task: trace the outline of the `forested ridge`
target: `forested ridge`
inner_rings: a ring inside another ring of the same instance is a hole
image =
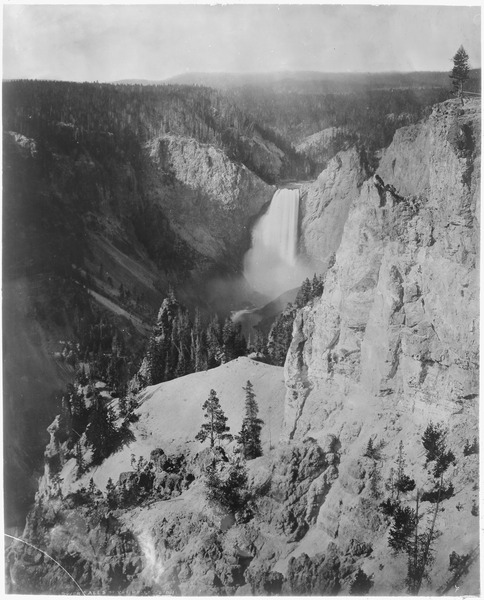
[[[370,156],[377,150],[388,146],[396,130],[400,127],[415,123],[429,114],[431,106],[448,98],[451,94],[452,86],[447,72],[417,72],[412,73],[375,73],[351,74],[297,73],[238,76],[232,75],[195,74],[177,77],[172,81],[191,83],[195,81],[221,89],[239,108],[293,144],[298,144],[313,133],[332,127],[342,128],[346,134],[338,140],[334,153],[351,144],[360,143]],[[468,92],[480,92],[481,69],[472,69],[466,87]]]
[[[115,146],[132,160],[136,160],[141,145],[151,138],[168,133],[196,138],[199,142],[213,145],[226,151],[230,158],[241,162],[264,179],[274,182],[273,177],[260,166],[252,162],[250,141],[256,134],[277,146],[287,155],[283,176],[290,176],[295,163],[302,163],[291,144],[275,132],[266,129],[219,92],[208,87],[173,85],[153,86],[20,80],[4,83],[4,129],[16,131],[28,137],[48,142],[64,142],[64,149],[74,152],[80,144],[87,144],[96,156]]]

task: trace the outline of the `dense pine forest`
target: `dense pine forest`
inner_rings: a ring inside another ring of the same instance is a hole
[[[230,158],[241,162],[270,183],[274,183],[274,175],[265,171],[263,165],[253,164],[250,141],[253,136],[258,135],[275,143],[287,156],[282,177],[298,177],[297,170],[304,166],[304,161],[285,138],[271,129],[267,129],[232,101],[216,90],[199,86],[162,85],[158,86],[124,85],[38,81],[17,81],[4,84],[4,129],[20,132],[27,137],[41,140],[43,144],[55,143],[59,149],[76,157],[84,145],[96,157],[103,157],[115,150],[135,164],[140,157],[140,146],[149,139],[164,133],[192,137],[205,144],[210,144],[225,150]],[[38,150],[41,154],[44,148],[41,144]]]

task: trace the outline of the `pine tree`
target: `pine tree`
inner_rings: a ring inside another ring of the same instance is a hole
[[[236,357],[236,333],[233,321],[229,317],[225,320],[222,331],[223,351],[223,363],[228,362],[232,360]]]
[[[453,83],[454,88],[463,105],[463,91],[464,83],[468,80],[470,71],[468,55],[462,45],[461,45],[457,51],[453,58],[453,68],[449,77],[450,77]]]
[[[295,302],[297,308],[302,308],[311,300],[312,296],[311,294],[312,290],[311,281],[307,277],[303,282],[297,294]]]
[[[191,333],[191,360],[194,372],[199,372],[207,369],[206,344],[205,336],[202,325],[202,321],[199,308],[196,308],[195,313],[194,321]]]
[[[368,594],[373,585],[372,576],[368,576],[361,568],[358,568],[355,578],[352,582],[350,588],[350,595],[364,596]]]
[[[63,443],[69,439],[71,435],[72,429],[72,419],[71,408],[67,396],[62,397],[61,410],[58,419],[58,426],[55,435],[56,438],[59,443]]]
[[[311,286],[311,296],[312,298],[316,298],[321,296],[324,290],[324,286],[323,277],[321,276],[318,277],[316,274],[314,274]]]
[[[405,472],[406,463],[404,450],[403,445],[403,441],[400,441],[399,447],[399,451],[397,459],[397,463],[396,478],[394,484],[394,486],[397,491],[397,500],[399,499],[400,493],[406,493],[415,489],[416,484],[414,479],[408,476]]]
[[[244,463],[240,461],[236,461],[231,463],[228,467],[224,466],[221,470],[213,464],[207,468],[205,483],[207,490],[207,499],[212,502],[216,503],[223,508],[233,513],[241,511],[247,507],[247,503],[250,498],[247,488],[248,475]]]
[[[258,408],[252,383],[247,380],[247,386],[242,389],[246,392],[245,407],[245,416],[242,423],[242,427],[238,437],[236,439],[241,446],[244,458],[248,460],[256,458],[262,455],[262,450],[260,436],[263,421],[257,417],[258,413]]]
[[[115,417],[111,408],[106,406],[105,402],[100,396],[94,399],[88,427],[86,431],[86,437],[93,450],[93,456],[92,458],[93,464],[99,464],[113,452],[118,441],[118,432],[115,426]]]
[[[208,437],[210,440],[210,447],[213,448],[217,442],[219,446],[222,440],[232,440],[233,436],[227,432],[231,429],[226,425],[227,419],[220,405],[220,402],[216,394],[215,390],[212,389],[208,398],[203,405],[201,409],[205,411],[205,415],[206,422],[202,424],[200,431],[196,436],[197,440],[203,443]]]
[[[126,416],[128,411],[127,398],[125,394],[123,394],[119,399],[118,408],[119,414],[122,418]]]
[[[79,370],[77,374],[76,375],[76,379],[79,384],[79,385],[83,386],[87,385],[88,381],[88,377],[87,377],[84,365],[81,365]]]
[[[79,440],[76,444],[76,452],[75,456],[77,469],[77,476],[80,477],[85,472],[86,468],[86,467],[81,446]]]
[[[176,299],[171,288],[168,297],[164,299],[159,311],[156,324],[150,337],[144,362],[142,368],[147,384],[151,385],[172,379],[193,372],[193,366],[191,358],[191,349],[192,343],[191,332],[192,328],[189,317],[188,311],[181,306]]]
[[[373,443],[373,439],[370,437],[368,441],[367,446],[365,452],[363,456],[376,460],[379,458],[378,454],[379,454]]]
[[[288,304],[282,313],[278,316],[270,330],[267,343],[267,352],[272,364],[283,367],[289,347],[292,340],[292,332],[296,311],[292,304]]]
[[[209,323],[206,334],[207,346],[207,361],[209,369],[217,366],[221,363],[222,345],[222,337],[220,324],[217,316],[214,316]]]
[[[79,438],[85,430],[89,419],[89,411],[86,406],[83,394],[78,393],[73,387],[70,396],[70,402],[72,417],[72,429],[75,435]]]
[[[264,354],[265,353],[266,341],[264,335],[260,330],[256,329],[255,332],[254,348],[256,353],[260,354]]]
[[[106,489],[106,497],[109,508],[114,509],[117,507],[117,496],[116,487],[113,482],[112,478],[109,478],[107,482]]]

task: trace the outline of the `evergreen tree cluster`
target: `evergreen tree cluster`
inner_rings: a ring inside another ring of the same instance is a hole
[[[439,478],[455,460],[455,456],[453,452],[446,447],[446,442],[447,430],[440,424],[435,424],[430,422],[423,434],[422,439],[422,443],[426,451],[426,464],[433,462],[432,473],[435,478]]]
[[[314,299],[319,297],[323,294],[324,288],[324,276],[315,274],[312,279],[306,278],[298,291],[294,304],[289,303],[279,316],[275,320],[269,333],[266,348],[266,354],[271,364],[283,367],[292,338],[292,333],[293,325],[297,310],[305,306]]]
[[[78,371],[76,382],[67,386],[67,391],[62,398],[61,407],[54,438],[58,446],[65,444],[64,459],[73,456],[76,460],[78,475],[82,475],[90,465],[86,464],[84,456],[84,450],[89,447],[92,451],[91,465],[98,465],[125,443],[132,440],[132,434],[130,430],[130,423],[133,419],[133,414],[137,404],[133,402],[123,415],[119,407],[117,411],[113,408],[113,402],[110,395],[101,393],[96,381],[87,376],[83,368]]]
[[[474,454],[478,454],[479,452],[479,443],[477,437],[474,437],[472,443],[470,443],[468,439],[466,441],[463,452],[464,456],[468,456]]]
[[[207,325],[203,324],[200,312],[196,311],[193,323],[188,312],[176,299],[174,294],[171,290],[169,295],[162,303],[155,326],[149,340],[146,355],[139,373],[146,385],[151,385],[214,367],[247,354],[247,343],[241,331],[241,325],[233,323],[228,317],[222,327],[217,316],[212,317]]]
[[[297,308],[301,308],[308,304],[312,300],[321,296],[324,290],[324,276],[315,274],[312,279],[306,278],[303,282],[297,294],[295,301],[295,305]]]
[[[268,336],[267,347],[267,354],[271,363],[277,366],[283,366],[292,340],[292,335],[293,325],[297,310],[294,305],[288,304],[281,314],[277,317],[272,326]]]
[[[444,474],[454,459],[453,453],[447,448],[446,441],[447,431],[441,424],[429,423],[422,436],[421,442],[425,450],[425,466],[432,462],[430,472],[435,480],[432,490],[416,491],[415,508],[403,503],[402,496],[414,490],[416,486],[415,481],[405,471],[406,464],[403,443],[400,442],[396,473],[392,468],[389,486],[393,495],[380,504],[381,512],[391,519],[388,543],[393,552],[407,554],[407,572],[405,582],[410,595],[418,595],[424,579],[428,579],[435,552],[434,544],[439,535],[436,526],[437,516],[441,510],[441,503],[455,494],[452,483],[447,485],[444,481]],[[429,515],[421,506],[425,501],[435,505]]]
[[[205,482],[208,500],[215,503],[230,513],[245,512],[244,516],[248,519],[250,516],[247,505],[250,497],[247,487],[248,480],[246,468],[242,462],[238,461],[233,461],[228,465],[212,465],[208,467]]]
[[[263,422],[258,416],[258,408],[252,383],[249,380],[243,389],[246,393],[245,404],[245,414],[240,432],[235,438],[240,450],[241,457],[232,456],[228,458],[225,452],[213,453],[213,459],[206,471],[205,481],[207,499],[227,511],[239,514],[239,518],[244,522],[252,517],[252,511],[247,504],[251,497],[247,487],[248,478],[244,461],[253,459],[262,455],[262,449],[260,435]],[[209,439],[211,450],[220,450],[221,442],[225,440],[232,441],[233,437],[227,424],[227,419],[221,406],[215,390],[211,390],[209,397],[202,406],[204,413],[205,420],[195,438],[202,443]]]

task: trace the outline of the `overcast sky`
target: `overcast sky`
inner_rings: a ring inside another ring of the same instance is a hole
[[[480,67],[480,7],[421,6],[253,5],[212,6],[190,5],[107,6],[33,5],[4,6],[3,78],[42,78],[81,81],[111,81],[129,78],[159,80],[185,72],[265,72],[285,70],[303,70],[339,72],[450,70],[452,56],[462,43],[469,54],[472,67]]]

